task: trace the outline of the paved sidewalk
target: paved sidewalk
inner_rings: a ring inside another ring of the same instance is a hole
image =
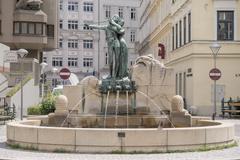
[[[41,152],[33,151],[19,150],[15,150],[10,148],[5,145],[6,137],[6,126],[1,124],[0,129],[0,159],[9,160],[48,160],[46,159],[53,160],[123,160],[121,159],[128,160],[170,160],[174,159],[179,160],[235,160],[240,159],[240,147],[235,147],[228,149],[211,151],[203,152],[196,152],[180,153],[158,154],[147,154],[127,155],[105,154],[77,154],[55,153]],[[235,133],[238,139],[240,138],[240,120],[222,120],[229,122],[234,123],[236,127],[235,129]]]

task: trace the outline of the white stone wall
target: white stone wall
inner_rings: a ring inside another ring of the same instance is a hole
[[[26,116],[27,114],[27,108],[33,105],[35,105],[39,103],[40,101],[39,90],[39,86],[37,85],[36,87],[34,84],[34,79],[32,79],[26,83],[23,87],[23,116]],[[21,90],[19,90],[16,94],[11,97],[10,102],[10,106],[13,107],[13,103],[16,107],[16,118],[19,119],[20,119],[21,109]]]

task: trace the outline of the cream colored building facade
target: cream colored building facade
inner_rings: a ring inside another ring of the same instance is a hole
[[[21,0],[0,0],[0,26],[1,24],[0,31],[0,42],[8,46],[13,50],[16,50],[20,48],[23,48],[28,50],[30,54],[27,56],[38,59],[41,59],[41,51],[46,50],[53,49],[57,47],[58,21],[57,22],[58,17],[57,10],[58,5],[58,0],[46,0],[42,1],[40,10],[36,9],[30,7],[31,2],[25,6],[17,6]]]
[[[240,0],[151,0],[148,1],[143,1],[139,10],[140,18],[140,27],[138,37],[139,44],[138,49],[140,54],[153,54],[167,66],[173,68],[175,73],[175,86],[176,94],[182,95],[185,99],[188,107],[197,106],[197,115],[212,115],[213,111],[213,86],[214,82],[209,78],[209,72],[213,67],[213,57],[211,49],[209,47],[211,44],[216,42],[220,44],[221,48],[217,57],[217,66],[221,71],[222,75],[221,79],[217,81],[217,113],[221,114],[221,104],[220,102],[223,97],[229,99],[229,97],[236,99],[240,94],[239,90],[240,86],[240,27]],[[164,59],[158,55],[159,43],[163,44],[166,52]]]
[[[40,68],[39,64],[42,59],[42,52],[46,50],[52,50],[57,48],[58,26],[58,0],[37,0],[33,1],[19,0],[0,0],[0,43],[1,43],[10,47],[10,50],[16,51],[22,48],[27,50],[28,52],[25,58],[29,58],[23,61],[24,65],[23,66],[25,72],[30,73],[34,73],[35,80],[35,84],[39,84]],[[12,75],[12,73],[20,72],[20,61],[11,63],[10,68],[11,75],[9,81],[9,86],[13,86],[20,81],[19,75]],[[5,52],[1,52],[0,54],[4,57]],[[5,71],[10,69],[5,67]]]

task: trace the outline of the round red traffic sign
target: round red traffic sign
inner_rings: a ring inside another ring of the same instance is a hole
[[[218,68],[214,68],[212,69],[211,69],[209,73],[209,77],[213,80],[219,80],[221,77],[221,72]]]
[[[62,68],[59,73],[59,75],[61,78],[61,79],[65,80],[69,78],[71,74],[70,70],[66,68]]]

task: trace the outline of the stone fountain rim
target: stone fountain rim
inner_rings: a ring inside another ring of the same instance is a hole
[[[227,145],[233,143],[235,139],[234,130],[234,124],[217,121],[205,120],[199,120],[204,124],[209,125],[208,121],[216,125],[214,126],[180,128],[127,128],[123,129],[119,128],[73,128],[55,127],[37,126],[41,124],[41,120],[23,120],[25,121],[11,122],[7,124],[7,144],[12,145],[18,145],[23,148],[36,148],[37,150],[48,151],[52,151],[63,150],[67,152],[82,153],[111,153],[115,151],[134,152],[148,152],[150,153],[154,151],[162,152],[177,151],[184,151],[200,149],[207,146],[218,146]]]
[[[150,130],[150,131],[157,130],[161,131],[184,130],[191,130],[212,129],[217,128],[230,127],[234,126],[234,124],[227,122],[223,122],[215,120],[216,121],[210,120],[198,120],[201,122],[209,122],[214,124],[216,125],[208,126],[189,127],[171,128],[80,128],[62,127],[42,126],[38,125],[26,124],[24,123],[31,122],[29,123],[34,122],[41,124],[41,120],[25,120],[21,121],[17,121],[8,123],[7,126],[21,127],[32,128],[50,129],[65,130],[81,130],[100,131],[102,130],[107,131],[131,131],[133,130],[138,131],[145,130],[143,131]]]

